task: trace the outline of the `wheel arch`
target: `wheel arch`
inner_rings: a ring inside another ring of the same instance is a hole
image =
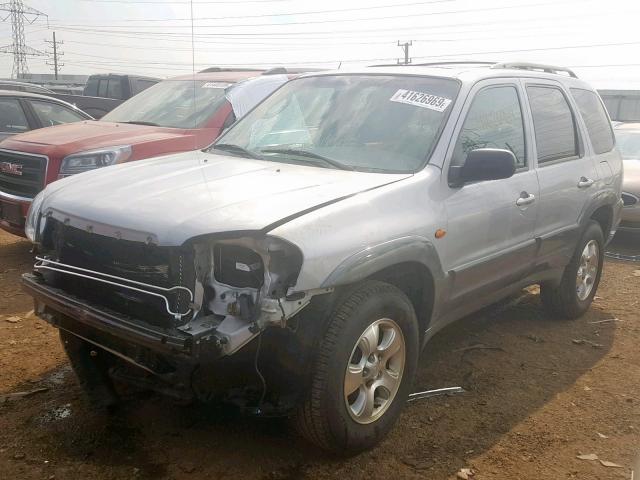
[[[351,285],[366,280],[377,280],[389,283],[397,287],[407,295],[412,303],[418,319],[421,335],[426,331],[430,323],[444,280],[444,275],[435,246],[426,238],[418,236],[410,236],[393,240],[377,245],[368,247],[346,259],[325,280],[322,287],[337,287]]]
[[[580,220],[580,224],[583,230],[587,225],[590,220],[595,220],[601,226],[604,237],[606,241],[614,225],[616,214],[615,207],[618,203],[619,198],[613,191],[607,190],[597,196],[593,201],[589,203],[583,211]]]

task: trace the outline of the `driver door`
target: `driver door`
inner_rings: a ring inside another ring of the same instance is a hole
[[[448,219],[447,236],[439,243],[443,268],[451,277],[449,301],[458,304],[468,299],[467,304],[489,303],[488,296],[526,276],[533,267],[535,252],[534,228],[538,209],[539,188],[536,174],[531,161],[533,157],[529,149],[529,129],[523,107],[523,93],[520,85],[514,80],[506,80],[479,82],[470,93],[457,125],[443,173],[443,185],[446,196],[444,201]],[[450,186],[447,178],[450,165],[463,165],[468,152],[477,148],[509,149],[516,156],[516,172],[511,178],[470,183],[457,187]]]

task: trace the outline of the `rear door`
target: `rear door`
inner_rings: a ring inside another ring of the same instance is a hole
[[[534,138],[535,160],[540,189],[539,214],[535,229],[535,237],[541,240],[537,262],[552,267],[562,267],[570,260],[579,236],[579,219],[583,210],[596,190],[594,186],[599,177],[592,155],[585,145],[585,134],[578,119],[576,107],[569,93],[559,82],[541,79],[524,81]]]
[[[535,244],[533,235],[537,212],[538,183],[535,171],[531,165],[524,110],[522,106],[524,94],[518,80],[494,80],[477,83],[471,91],[458,123],[443,174],[446,196],[444,200],[448,218],[447,235],[440,245],[441,261],[452,279],[449,301],[458,305],[468,298],[473,304],[480,303],[486,294],[495,292],[521,278],[531,271],[535,255]],[[461,187],[450,187],[446,179],[449,168],[453,165],[462,165],[469,151],[477,148],[497,148],[513,151],[517,161],[517,171],[511,178],[467,184]]]

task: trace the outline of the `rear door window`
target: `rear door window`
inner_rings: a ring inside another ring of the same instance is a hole
[[[577,104],[581,115],[584,121],[596,155],[608,152],[612,150],[614,145],[614,140],[613,131],[605,109],[597,95],[593,92],[588,90],[573,88],[571,92]]]
[[[44,127],[52,126],[84,120],[86,119],[76,112],[67,107],[51,102],[36,100],[31,100],[30,102],[36,115]]]
[[[11,98],[0,98],[0,133],[21,133],[29,130],[29,125],[22,107],[17,99]]]
[[[99,79],[97,78],[89,78],[85,87],[84,91],[84,95],[89,96],[98,96],[98,89]]]
[[[108,79],[101,79],[99,80],[98,91],[98,96],[101,97],[107,97],[107,93]]]
[[[120,78],[110,78],[108,82],[107,92],[106,97],[114,99],[123,99],[122,90],[122,82]]]
[[[541,164],[562,159],[566,159],[579,156],[578,141],[573,113],[564,94],[559,88],[551,86],[539,86],[527,86],[527,94],[531,108],[534,126],[538,163]]]
[[[463,165],[468,154],[472,150],[482,148],[506,149],[512,152],[516,158],[516,165],[518,169],[526,166],[523,118],[518,93],[514,86],[496,86],[481,90],[474,98],[457,141],[452,160],[452,165]]]

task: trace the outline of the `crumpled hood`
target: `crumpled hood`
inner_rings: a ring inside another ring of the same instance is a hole
[[[352,195],[406,178],[409,174],[364,173],[239,158],[195,151],[110,167],[71,177],[51,184],[46,190],[42,211],[79,228],[88,229],[98,234],[138,241],[150,240],[160,245],[179,245],[196,236],[221,232],[262,230],[278,222],[285,221],[307,211]]]

